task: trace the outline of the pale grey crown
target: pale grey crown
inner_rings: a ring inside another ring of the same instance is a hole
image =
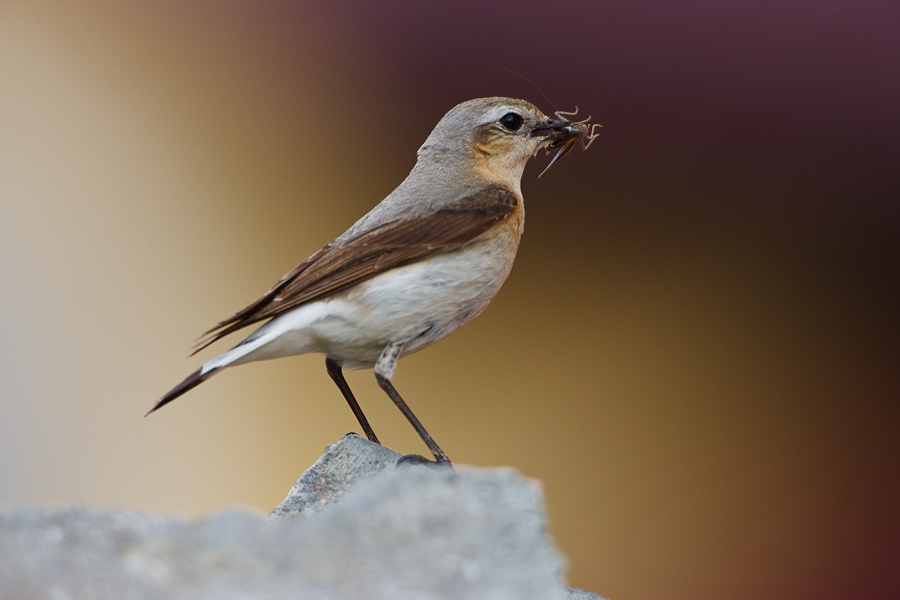
[[[496,126],[497,130],[508,134],[530,138],[533,129],[548,119],[537,107],[525,100],[502,97],[490,97],[470,100],[455,106],[440,120],[419,150],[419,155],[435,150],[446,150],[458,152],[471,149],[484,128]],[[523,120],[522,125],[514,131],[504,128],[500,123],[501,118],[510,113],[520,115]]]

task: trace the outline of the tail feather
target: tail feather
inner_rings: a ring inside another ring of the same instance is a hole
[[[204,372],[202,366],[165,395],[146,413],[145,417],[187,392],[206,380],[218,371],[222,367],[213,368]]]
[[[162,397],[156,404],[145,416],[157,410],[203,382],[220,370],[232,364],[252,361],[246,357],[279,336],[283,331],[279,330],[271,331],[264,335],[260,335],[262,329],[256,331],[232,349],[208,361],[199,369],[192,374]]]

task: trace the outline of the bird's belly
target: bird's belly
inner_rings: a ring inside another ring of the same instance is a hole
[[[362,311],[365,315],[360,324],[385,344],[396,341],[404,341],[402,356],[417,351],[443,338],[480,314],[497,293],[510,272],[513,262],[515,250],[502,237],[476,241],[460,250],[434,255],[427,260],[396,269],[365,282],[348,295],[348,300],[359,299]]]

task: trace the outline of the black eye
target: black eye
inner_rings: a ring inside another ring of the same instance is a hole
[[[523,124],[523,117],[516,113],[510,112],[501,117],[499,121],[502,126],[511,131],[516,131],[520,129]]]

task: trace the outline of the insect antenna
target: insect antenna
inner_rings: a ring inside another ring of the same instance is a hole
[[[509,69],[505,69],[503,70],[519,77],[531,85],[553,106],[554,110],[558,111],[558,109],[554,102],[548,96],[537,84],[527,77],[513,70]]]

